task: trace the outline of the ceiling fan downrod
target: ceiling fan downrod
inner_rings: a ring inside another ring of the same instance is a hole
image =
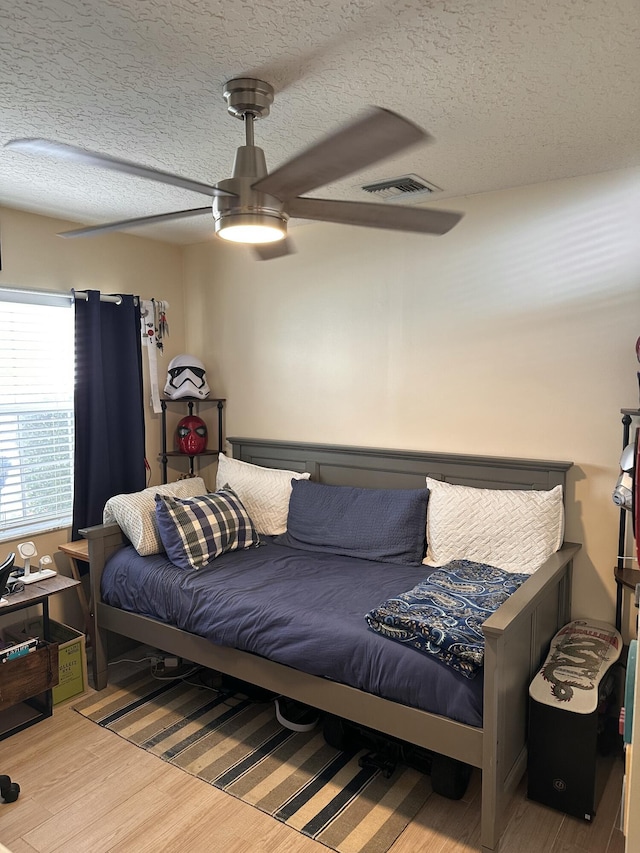
[[[245,123],[245,145],[238,148],[236,153],[233,170],[233,178],[252,178],[256,180],[267,175],[265,156],[261,148],[255,146],[254,135],[254,123],[256,119],[268,116],[274,97],[274,89],[270,84],[256,79],[243,77],[230,80],[223,87],[223,97],[227,104],[229,113]]]
[[[244,114],[245,132],[245,146],[254,146],[254,126],[255,116],[251,113],[248,112]]]

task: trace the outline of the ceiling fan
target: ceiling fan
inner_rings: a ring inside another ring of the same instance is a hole
[[[290,254],[293,250],[286,236],[289,217],[345,224],[441,235],[456,225],[463,215],[455,212],[306,197],[305,193],[363,169],[418,142],[430,139],[427,133],[406,119],[388,110],[376,107],[305,150],[272,172],[267,172],[264,152],[254,144],[254,120],[268,115],[274,96],[273,86],[260,80],[242,77],[230,80],[222,87],[229,114],[245,121],[245,144],[237,149],[232,177],[211,185],[153,168],[60,142],[35,138],[10,140],[4,147],[24,153],[96,166],[184,188],[213,198],[213,205],[76,229],[61,233],[62,237],[81,237],[200,215],[213,213],[215,235],[230,241],[253,244],[259,258],[265,260]]]

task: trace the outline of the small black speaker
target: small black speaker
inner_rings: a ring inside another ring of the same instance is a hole
[[[549,707],[531,700],[528,754],[528,797],[570,815],[588,820],[595,816],[598,727],[598,713],[584,714],[571,713],[562,709]]]

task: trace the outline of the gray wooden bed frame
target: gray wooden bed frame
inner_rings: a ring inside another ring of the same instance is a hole
[[[547,652],[551,638],[570,618],[572,561],[581,546],[567,542],[484,623],[485,644],[483,728],[477,728],[407,706],[231,648],[216,646],[203,638],[155,620],[109,606],[101,600],[100,586],[102,570],[109,555],[127,543],[119,527],[113,524],[92,527],[81,531],[89,544],[94,684],[99,691],[106,686],[108,632],[118,634],[297,700],[482,769],[481,843],[484,853],[498,850],[506,803],[527,768],[527,687]],[[384,488],[424,488],[426,476],[475,487],[546,489],[565,484],[565,476],[572,463],[310,444],[293,442],[230,438],[234,458],[258,465],[310,473],[313,480],[329,484]]]

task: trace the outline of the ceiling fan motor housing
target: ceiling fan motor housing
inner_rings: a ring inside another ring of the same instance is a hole
[[[286,234],[286,224],[289,216],[283,211],[283,203],[273,196],[253,190],[252,186],[257,177],[235,177],[220,181],[216,187],[235,193],[235,196],[216,196],[213,200],[213,212],[216,235],[224,227],[231,225],[269,225],[277,227]]]
[[[275,226],[285,234],[288,215],[284,212],[282,201],[274,196],[253,189],[253,184],[259,179],[267,175],[265,155],[261,148],[250,144],[237,148],[232,178],[217,182],[216,187],[234,194],[226,196],[215,196],[213,200],[213,212],[216,235],[224,227],[231,225],[256,225]]]

